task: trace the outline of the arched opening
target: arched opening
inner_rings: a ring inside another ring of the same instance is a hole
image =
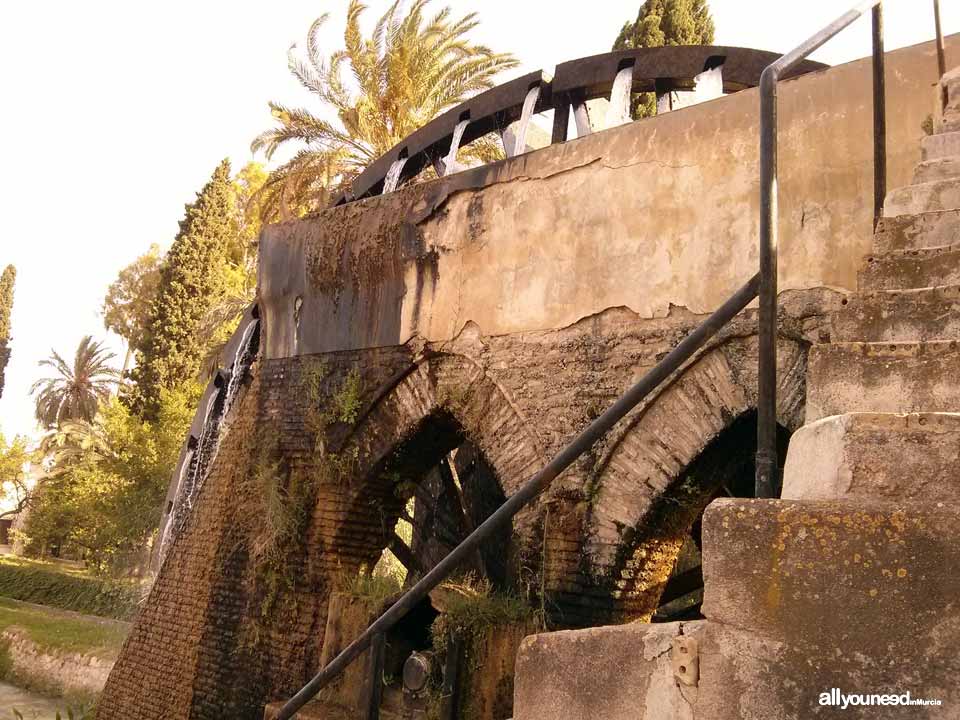
[[[341,540],[363,544],[363,551],[352,555],[352,567],[375,585],[384,580],[392,582],[393,592],[384,598],[381,612],[404,590],[429,571],[505,501],[506,495],[496,470],[453,413],[444,406],[435,408],[363,474],[353,496],[349,517],[341,531]],[[407,664],[415,659],[426,660],[434,666],[431,694],[450,676],[448,661],[461,668],[463,658],[449,661],[450,623],[444,625],[440,640],[435,620],[454,606],[463,607],[454,597],[482,586],[488,593],[514,597],[516,573],[513,569],[513,528],[508,525],[485,543],[475,556],[465,560],[449,585],[441,586],[387,633],[382,663],[381,708],[402,713],[425,699],[405,685]]]
[[[651,530],[668,545],[677,548],[670,574],[662,588],[656,610],[651,620],[656,623],[700,618],[704,587],[702,569],[702,518],[704,510],[711,501],[719,497],[755,497],[755,463],[757,428],[757,413],[753,409],[742,414],[712,440],[686,468],[674,484],[655,502],[650,520]],[[778,453],[781,468],[785,459],[790,435],[788,430],[778,425]]]
[[[465,431],[452,414],[444,410],[439,410],[426,417],[408,438],[400,443],[371,473],[367,485],[368,493],[379,498],[379,512],[383,530],[383,543],[374,567],[378,573],[394,571],[401,585],[409,585],[436,565],[506,500],[502,485],[493,467],[478,447],[466,437]],[[510,567],[511,526],[500,530],[474,557],[464,562],[462,572],[488,582],[496,589],[506,591],[513,589],[513,574]]]

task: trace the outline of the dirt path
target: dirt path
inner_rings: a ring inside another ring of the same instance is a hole
[[[0,720],[13,720],[15,716],[13,710],[15,709],[22,713],[24,720],[55,720],[56,712],[60,711],[63,717],[66,717],[66,708],[63,701],[51,699],[26,691],[9,684],[0,682]]]

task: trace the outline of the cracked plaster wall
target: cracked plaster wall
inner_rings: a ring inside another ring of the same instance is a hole
[[[415,335],[434,342],[451,339],[471,320],[490,335],[564,327],[607,308],[627,306],[643,317],[664,317],[672,304],[700,313],[712,311],[756,271],[758,224],[758,94],[751,90],[546,148],[503,162],[326,211],[310,219],[269,227],[262,236],[261,295],[267,313],[268,358],[403,343]],[[871,65],[868,58],[782,83],[780,90],[780,288],[855,287],[857,267],[871,245],[873,202]],[[891,52],[887,61],[888,136],[889,187],[905,184],[918,157],[922,121],[929,111],[937,67],[931,43]],[[303,298],[300,328],[294,325],[294,303]]]

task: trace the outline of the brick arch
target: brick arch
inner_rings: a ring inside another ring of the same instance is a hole
[[[593,575],[606,579],[613,606],[623,605],[627,615],[645,614],[647,608],[637,607],[623,594],[642,593],[637,577],[645,572],[644,565],[662,561],[654,547],[637,548],[637,535],[649,532],[651,524],[661,521],[662,501],[670,496],[684,472],[707,446],[744,414],[756,409],[756,336],[733,339],[706,352],[675,377],[631,419],[598,462],[593,477],[592,499],[585,547]],[[781,338],[778,347],[778,423],[791,432],[802,425],[805,400],[806,348],[801,343]]]
[[[397,379],[379,392],[347,437],[332,449],[340,458],[352,458],[348,472],[341,485],[318,497],[315,525],[320,528],[329,566],[350,570],[377,557],[384,546],[384,535],[402,505],[393,495],[392,479],[385,472],[398,455],[417,456],[425,471],[437,463],[440,456],[460,445],[463,440],[470,440],[493,471],[505,496],[509,497],[545,463],[544,454],[533,432],[504,389],[476,362],[462,354],[434,353],[419,361]],[[525,543],[530,539],[535,509],[530,508],[514,519],[514,537]]]

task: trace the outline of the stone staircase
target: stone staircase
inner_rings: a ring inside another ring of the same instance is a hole
[[[901,717],[960,718],[960,302],[960,68],[940,80],[948,105],[934,116],[934,134],[922,140],[922,157],[910,186],[891,191],[857,288],[833,319],[831,342],[810,349],[806,423],[791,439],[781,501],[723,500],[712,504],[704,516],[705,621],[551,633],[526,639],[518,654],[514,720],[648,719],[781,720],[820,717]],[[942,704],[907,707],[884,705],[836,707],[839,693],[938,701]]]

